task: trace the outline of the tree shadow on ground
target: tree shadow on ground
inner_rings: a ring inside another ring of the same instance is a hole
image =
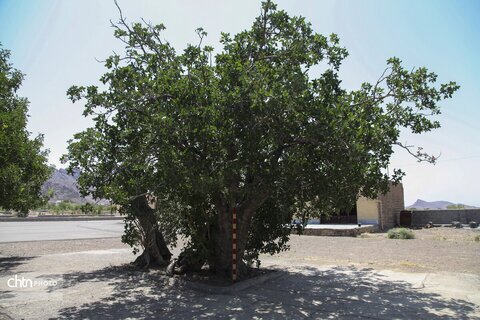
[[[0,307],[0,319],[5,320],[13,320],[13,318],[6,313],[1,310],[2,307]]]
[[[35,257],[31,256],[27,257],[12,256],[10,257],[0,257],[0,277],[6,277],[15,275],[21,273],[26,271],[14,271],[17,267],[26,263]],[[0,290],[0,301],[10,298],[14,297],[15,293],[11,290]],[[0,309],[0,319],[9,319],[6,314],[4,314]]]
[[[28,256],[30,257],[24,257],[13,256],[9,257],[0,257],[0,275],[8,275],[12,273],[15,268],[25,263],[34,258],[35,257]]]
[[[266,319],[307,319],[328,318],[357,319],[361,318],[378,319],[404,318],[409,319],[472,319],[472,312],[478,312],[477,306],[467,301],[456,299],[446,300],[438,294],[426,293],[412,287],[409,283],[401,281],[390,281],[380,274],[371,269],[357,269],[353,267],[337,267],[322,271],[308,267],[300,268],[295,272],[280,271],[282,276],[259,285],[242,290],[235,294],[208,294],[191,289],[185,281],[178,281],[155,272],[141,272],[111,267],[88,273],[75,273],[63,275],[64,283],[53,290],[66,289],[87,282],[100,282],[113,287],[111,295],[94,302],[59,310],[58,319],[120,319],[124,318],[153,319],[184,319],[188,318],[243,319],[261,318]]]

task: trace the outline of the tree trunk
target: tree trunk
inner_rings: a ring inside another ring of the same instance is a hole
[[[209,259],[209,265],[211,270],[221,277],[227,279],[231,278],[232,270],[232,214],[230,205],[224,202],[219,206],[217,206],[218,215],[216,224],[211,231],[213,251],[212,249],[213,254]]]
[[[144,250],[142,254],[136,259],[134,263],[141,268],[147,268],[151,265],[163,266],[167,266],[170,260],[172,255],[169,250],[162,234],[159,230],[157,221],[154,210],[149,206],[147,197],[143,196],[135,199],[132,203],[132,207],[134,211],[134,215],[138,219],[139,225],[141,229],[142,239]]]
[[[233,206],[226,200],[222,196],[216,200],[215,204],[218,215],[217,218],[217,223],[215,227],[211,232],[213,249],[213,256],[208,259],[210,266],[214,271],[218,275],[225,278],[230,279],[232,275],[232,232]],[[236,255],[237,273],[237,279],[241,279],[246,270],[246,265],[243,259],[245,251],[247,245],[249,228],[253,217],[256,211],[265,201],[269,195],[268,191],[257,193],[250,201],[246,201],[237,207],[237,239],[236,243],[237,251]]]

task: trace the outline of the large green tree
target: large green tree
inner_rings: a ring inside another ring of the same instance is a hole
[[[423,68],[406,71],[397,57],[388,60],[386,69],[375,84],[364,83],[358,91],[348,91],[342,88],[338,73],[342,61],[347,55],[347,50],[340,46],[336,34],[326,37],[316,33],[304,18],[290,16],[269,1],[262,3],[262,13],[249,29],[235,35],[221,34],[222,51],[214,55],[214,49],[201,43],[207,33],[198,28],[199,42],[179,53],[161,36],[165,26],[142,23],[128,24],[122,14],[114,35],[126,45],[124,54],[111,56],[104,62],[108,72],[100,79],[107,89],[102,91],[96,86],[70,88],[68,94],[73,101],[86,98],[85,115],[94,117],[95,126],[76,135],[65,158],[71,167],[81,169],[80,183],[83,192],[111,199],[122,206],[127,218],[125,241],[132,244],[141,239],[145,249],[141,256],[142,266],[152,262],[166,264],[171,255],[164,245],[175,241],[177,235],[187,237],[188,243],[174,267],[181,271],[197,269],[205,263],[220,275],[230,274],[232,266],[232,210],[236,209],[238,216],[238,259],[241,274],[246,264],[257,258],[260,253],[274,253],[286,249],[292,216],[334,212],[352,204],[359,195],[373,196],[387,190],[389,181],[399,182],[404,173],[396,169],[390,177],[386,170],[395,145],[404,148],[419,160],[433,162],[435,158],[400,143],[399,137],[402,127],[419,134],[440,127],[430,116],[439,114],[438,102],[451,96],[458,87],[454,82],[435,86],[436,75]]]
[[[39,135],[31,140],[30,133],[26,130],[28,106],[29,102],[26,98],[19,97],[16,93],[22,82],[24,74],[13,68],[9,61],[10,52],[0,47],[0,207],[7,210],[15,210],[27,215],[29,209],[37,207],[45,200],[40,190],[43,183],[50,175],[51,171],[47,163],[48,150],[42,150],[43,144],[43,136]]]

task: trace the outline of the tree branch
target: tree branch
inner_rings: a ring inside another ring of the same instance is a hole
[[[415,158],[416,158],[418,162],[426,162],[430,163],[435,164],[441,155],[441,153],[437,156],[433,156],[428,154],[428,153],[422,151],[423,149],[422,147],[418,147],[416,153],[412,152],[411,148],[416,147],[412,145],[408,145],[407,143],[403,144],[399,142],[395,142],[395,146],[396,145],[402,148]]]

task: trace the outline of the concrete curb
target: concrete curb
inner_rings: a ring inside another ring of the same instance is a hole
[[[303,231],[303,235],[310,236],[327,236],[332,237],[330,236],[351,237],[356,237],[364,233],[371,233],[378,232],[377,226],[371,225],[352,228],[345,228],[341,229],[337,228],[328,228],[328,225],[324,225],[324,227],[320,228],[315,228],[307,226]]]
[[[119,236],[108,236],[89,238],[78,238],[60,239],[56,239],[36,240],[16,241],[0,241],[0,245],[2,244],[21,243],[23,244],[28,243],[49,242],[53,242],[72,241],[93,240],[101,240],[114,239],[119,238],[120,240],[121,235],[117,235]],[[74,251],[75,254],[78,251]],[[40,254],[40,256],[42,255],[44,254]],[[2,320],[1,317],[0,320]]]
[[[241,291],[251,287],[259,285],[267,281],[276,279],[285,274],[283,271],[273,270],[266,274],[245,280],[234,284],[230,286],[217,286],[209,285],[198,282],[185,281],[186,287],[195,290],[205,293],[210,294],[217,294],[228,295],[235,294]]]
[[[111,216],[44,216],[42,217],[28,217],[24,218],[18,217],[0,217],[0,222],[26,222],[47,221],[86,221],[109,220],[123,220],[125,217]]]

